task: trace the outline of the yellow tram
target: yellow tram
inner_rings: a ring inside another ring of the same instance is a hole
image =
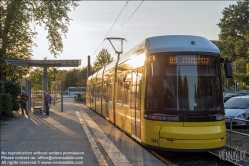
[[[225,116],[223,102],[223,95],[221,74],[225,70],[226,77],[231,78],[232,76],[231,65],[228,59],[221,57],[219,49],[210,41],[205,38],[197,36],[179,35],[170,35],[168,36],[160,36],[148,38],[134,48],[89,77],[87,81],[86,98],[86,105],[93,110],[100,114],[116,126],[129,134],[144,145],[148,147],[162,150],[199,151],[204,151],[211,150],[223,147],[226,143],[226,135]],[[220,67],[223,62],[224,70]]]

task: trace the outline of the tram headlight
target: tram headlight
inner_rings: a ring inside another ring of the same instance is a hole
[[[217,114],[213,115],[215,116],[217,121],[220,120],[225,120],[226,118],[226,116],[221,114]]]
[[[177,116],[168,116],[166,117],[168,121],[179,121],[181,119]]]
[[[172,115],[160,114],[145,114],[144,117],[146,119],[153,120],[168,121],[172,121],[177,122],[175,121],[180,121],[180,117],[176,115]]]

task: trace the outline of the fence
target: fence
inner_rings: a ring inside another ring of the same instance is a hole
[[[43,98],[44,94],[42,90],[38,90],[40,91],[32,91],[31,94],[31,103],[32,103],[31,107],[40,106],[42,106],[43,102]],[[55,91],[52,91],[50,94],[52,98],[52,102],[55,104],[56,102],[60,102],[60,93]]]
[[[235,131],[233,131],[233,122],[234,120],[248,122],[245,126],[245,127],[249,127],[248,124],[249,126],[249,120],[238,119],[236,118],[231,118],[227,117],[226,119],[230,121],[229,123],[230,125],[230,129],[227,129],[227,130],[229,133],[230,138],[229,139],[229,143],[231,147],[232,145],[232,133],[240,135],[247,137],[249,137],[249,134],[244,133]]]

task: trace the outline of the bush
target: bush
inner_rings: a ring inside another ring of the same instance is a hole
[[[0,93],[0,105],[2,106],[0,106],[2,110],[1,112],[1,116],[7,117],[11,117],[13,116],[12,111],[12,99],[11,94],[7,93]]]
[[[11,99],[12,105],[13,110],[19,110],[20,106],[20,99],[17,97],[20,95],[21,87],[20,89],[20,84],[16,78],[11,78],[11,79],[6,81],[5,84],[5,93],[9,93],[11,95],[12,101]]]
[[[86,95],[84,90],[80,95],[79,97],[79,101],[81,101],[85,102],[86,100]]]
[[[3,108],[2,105],[1,100],[2,102],[1,96],[1,92],[0,95],[0,116],[1,118]]]

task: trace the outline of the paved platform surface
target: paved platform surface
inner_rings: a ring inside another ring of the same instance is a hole
[[[91,110],[82,103],[74,103],[72,98],[64,98],[63,107],[63,112],[61,112],[61,104],[57,103],[50,108],[50,113],[49,117],[44,114],[31,114],[23,116],[18,111],[16,114],[16,118],[10,121],[1,122],[1,166],[8,165],[45,165],[50,166],[54,165],[65,166],[81,165],[90,166],[131,166],[165,166],[165,164],[148,152],[126,135],[103,118]]]

